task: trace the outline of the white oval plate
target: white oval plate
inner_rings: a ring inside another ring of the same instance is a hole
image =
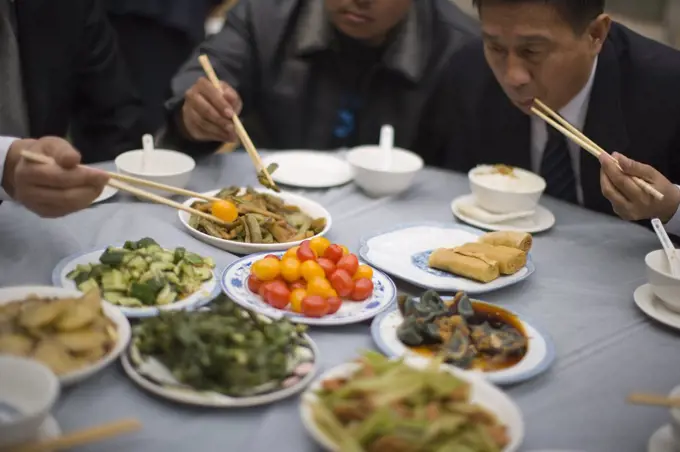
[[[650,285],[648,284],[644,284],[636,289],[634,293],[634,300],[639,309],[643,311],[648,316],[665,325],[675,329],[680,329],[680,314],[668,309],[661,299],[655,296]]]
[[[287,310],[280,310],[265,303],[258,294],[252,293],[248,288],[247,281],[252,264],[270,253],[260,253],[253,255],[247,256],[234,262],[224,270],[221,280],[222,291],[231,299],[244,308],[272,318],[288,317],[292,322],[311,325],[334,326],[356,323],[370,319],[388,308],[395,301],[397,292],[394,282],[385,274],[375,269],[372,280],[374,287],[373,295],[363,302],[343,301],[342,305],[336,313],[320,318],[312,318]],[[284,252],[273,253],[280,257]]]
[[[451,209],[455,217],[461,221],[476,227],[490,231],[519,231],[529,233],[537,233],[546,231],[552,228],[556,221],[555,217],[551,211],[541,205],[537,205],[534,215],[530,217],[511,220],[500,223],[489,223],[475,219],[462,213],[458,207],[461,204],[474,204],[474,198],[472,194],[469,194],[455,198],[451,204]]]
[[[506,393],[476,374],[464,371],[446,365],[442,369],[470,383],[472,387],[471,396],[471,401],[482,406],[496,415],[500,422],[507,426],[511,440],[509,445],[504,448],[502,452],[516,452],[524,440],[525,428],[522,414],[519,408]],[[360,367],[359,363],[344,363],[326,372],[311,384],[307,390],[302,394],[300,406],[300,414],[305,428],[314,439],[328,451],[339,452],[339,448],[317,427],[314,421],[311,406],[317,399],[315,392],[319,390],[323,381],[330,378],[348,378]],[[411,357],[405,359],[405,363],[413,367],[422,369],[429,364],[427,360]]]
[[[117,194],[119,190],[115,188],[108,185],[106,185],[103,190],[99,197],[95,199],[92,203],[93,204],[94,204],[105,201],[111,198]]]
[[[299,245],[302,241],[298,241],[286,243],[264,244],[246,243],[222,239],[205,234],[193,228],[189,224],[190,214],[181,210],[177,212],[180,220],[190,235],[208,244],[229,252],[242,255],[265,251],[284,251],[292,247]],[[305,213],[314,218],[322,217],[326,219],[326,228],[316,236],[324,236],[330,230],[332,223],[332,219],[330,213],[318,203],[307,198],[291,193],[285,192],[277,193],[271,190],[256,188],[256,192],[269,193],[282,199],[288,204],[297,206]],[[201,201],[200,199],[192,198],[182,203],[189,208],[195,201]],[[201,194],[208,196],[214,196],[221,190],[215,190]]]
[[[555,360],[555,348],[550,338],[528,323],[519,316],[520,321],[529,340],[527,353],[518,364],[506,369],[490,372],[474,371],[495,384],[502,385],[514,384],[528,380],[546,371]],[[404,356],[421,356],[404,345],[397,337],[397,329],[403,321],[403,317],[398,309],[394,309],[380,315],[373,320],[371,327],[372,337],[378,349],[387,356],[391,358],[398,358]],[[481,303],[494,306],[490,304],[474,300],[475,303]]]
[[[132,365],[130,354],[131,346],[122,356],[121,361],[125,372],[134,382],[144,389],[158,396],[175,402],[198,406],[220,408],[229,408],[250,407],[268,404],[287,398],[300,392],[312,382],[318,372],[319,362],[319,351],[315,343],[305,334],[307,340],[314,357],[314,368],[296,384],[290,387],[258,395],[243,397],[232,397],[215,392],[202,392],[188,388],[165,386],[143,375]]]
[[[178,310],[199,307],[210,302],[219,294],[220,290],[215,272],[213,270],[213,278],[203,283],[201,287],[198,291],[183,299],[170,304],[156,307],[142,307],[140,308],[120,306],[110,303],[130,318],[139,318],[155,316],[162,310]],[[72,255],[61,260],[54,269],[52,275],[52,281],[54,285],[64,287],[69,289],[78,290],[75,282],[67,278],[68,273],[75,269],[77,265],[81,265],[99,262],[99,258],[106,248]]]
[[[294,187],[309,188],[327,188],[346,184],[353,179],[353,172],[351,167],[348,163],[331,152],[315,151],[278,151],[264,158],[263,163],[265,167],[276,162],[280,167],[271,175],[275,182]]]
[[[478,294],[500,289],[517,283],[527,278],[536,270],[529,254],[526,266],[514,275],[500,277],[489,283],[482,283],[434,269],[429,268],[427,263],[430,252],[443,246],[448,248],[462,245],[468,242],[474,242],[485,232],[467,226],[451,223],[422,222],[420,223],[406,224],[375,233],[361,239],[360,255],[363,260],[384,271],[422,288],[448,292],[464,291],[470,294]]]
[[[118,358],[128,344],[131,336],[131,330],[129,322],[123,313],[116,307],[107,303],[102,303],[104,314],[115,324],[117,329],[118,339],[111,352],[97,362],[73,372],[58,376],[61,386],[68,386],[82,381],[94,375],[106,367]],[[15,287],[8,287],[0,289],[0,305],[16,301],[24,300],[31,295],[47,298],[58,298],[81,297],[82,293],[76,290],[66,288],[49,286],[19,286]]]

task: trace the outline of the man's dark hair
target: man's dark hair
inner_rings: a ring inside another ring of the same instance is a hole
[[[531,2],[552,5],[577,33],[583,32],[589,23],[604,12],[605,4],[605,0],[472,0],[473,4],[478,10],[485,3],[489,4],[493,3],[498,4],[510,4],[527,3]]]

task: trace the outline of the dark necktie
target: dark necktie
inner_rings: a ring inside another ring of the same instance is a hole
[[[578,203],[576,187],[576,180],[568,147],[566,138],[559,132],[551,126],[546,125],[548,132],[548,139],[543,154],[540,169],[540,174],[546,180],[547,186],[544,194],[573,203]]]
[[[9,0],[0,0],[0,135],[6,135],[20,137],[26,137],[28,133],[28,123],[26,113],[26,106],[24,102],[18,42],[13,25],[14,4]]]

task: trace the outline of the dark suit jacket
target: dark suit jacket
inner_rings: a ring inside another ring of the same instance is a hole
[[[122,151],[141,147],[136,126],[139,116],[139,102],[128,76],[126,68],[117,51],[115,38],[98,0],[73,0],[63,1],[41,0],[21,0],[16,2],[16,19],[31,137],[51,135],[64,137],[70,135],[75,146],[82,152],[85,163],[112,159]]]
[[[680,183],[680,52],[641,36],[615,22],[601,52],[591,94],[584,133],[610,153],[617,151],[631,158],[651,165],[675,183]],[[481,163],[503,163],[530,169],[530,119],[510,102],[496,81],[484,58],[482,44],[478,41],[457,53],[452,64],[465,66],[451,80],[448,93],[441,97],[447,100],[441,119],[451,126],[452,140],[442,147],[439,165],[464,172]],[[602,195],[599,183],[599,161],[583,150],[580,161],[585,207],[599,212],[614,214],[609,201]]]

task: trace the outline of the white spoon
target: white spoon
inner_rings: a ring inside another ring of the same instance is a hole
[[[146,164],[149,159],[148,157],[150,152],[154,151],[154,147],[153,136],[150,134],[144,134],[142,138],[143,149],[141,163],[141,167],[140,172],[144,173],[147,165]]]
[[[660,241],[668,259],[671,273],[674,277],[680,278],[680,262],[678,262],[678,255],[662,223],[658,218],[655,218],[650,221]]]
[[[383,170],[388,171],[392,166],[392,151],[394,144],[394,128],[390,125],[383,125],[381,128],[379,146],[381,150],[382,158],[381,158]]]

